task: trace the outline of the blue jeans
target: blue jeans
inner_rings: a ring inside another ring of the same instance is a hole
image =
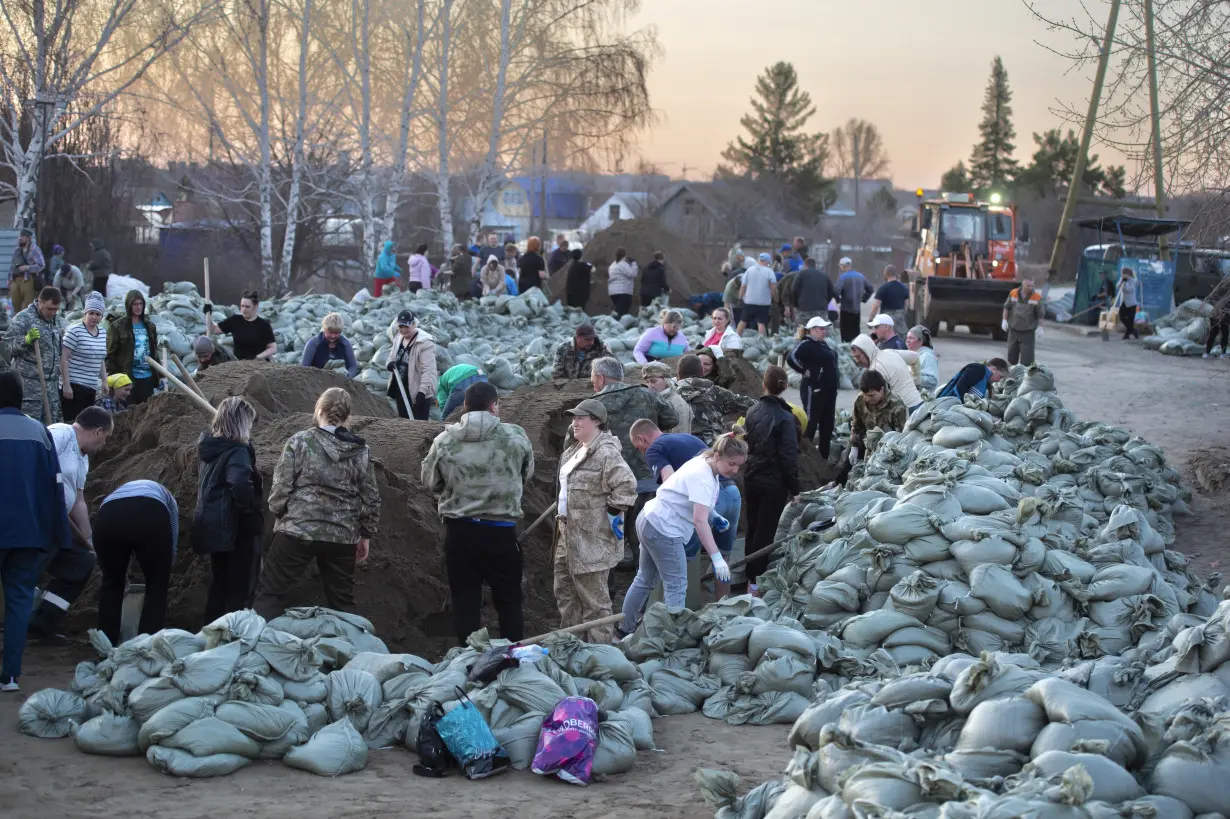
[[[450,392],[444,407],[442,408],[441,413],[442,419],[447,419],[452,412],[464,403],[464,395],[467,388],[475,383],[488,381],[487,377],[481,373],[472,376],[458,383]]]
[[[715,543],[722,554],[728,557],[733,548],[741,512],[742,497],[736,484],[732,483],[721,485],[715,506],[714,512],[730,522],[730,527],[723,533],[714,532]],[[699,535],[694,534],[685,547],[685,557],[689,560],[697,556],[701,550]]]
[[[0,580],[3,584],[5,599],[4,645],[0,681],[20,677],[22,658],[27,640],[28,628],[33,611],[34,591],[48,554],[45,550],[25,548],[0,551]]]
[[[643,514],[637,517],[636,527],[640,545],[640,554],[638,571],[625,597],[622,610],[624,618],[623,627],[626,632],[634,631],[646,602],[660,577],[664,588],[664,601],[668,606],[680,608],[686,604],[687,570],[683,539],[668,537],[657,530]]]

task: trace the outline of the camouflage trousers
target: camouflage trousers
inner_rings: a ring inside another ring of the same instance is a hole
[[[607,581],[609,570],[576,574],[572,573],[569,567],[566,549],[557,547],[554,559],[554,592],[561,619],[561,628],[613,615],[613,608]],[[607,624],[576,635],[579,639],[594,643],[609,644],[615,639],[614,625]]]
[[[23,361],[15,361],[14,368],[22,380],[23,392],[22,413],[47,425],[62,422],[61,394],[59,388],[59,372],[44,373],[47,385],[46,393],[51,414],[50,418],[44,418],[43,391],[37,368],[34,364]]]

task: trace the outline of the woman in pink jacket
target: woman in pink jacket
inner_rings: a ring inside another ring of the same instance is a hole
[[[408,274],[407,287],[410,292],[415,292],[420,289],[430,289],[432,280],[432,270],[426,255],[429,246],[425,244],[420,244],[408,260]]]

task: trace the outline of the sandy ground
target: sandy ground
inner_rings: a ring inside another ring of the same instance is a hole
[[[283,816],[358,817],[414,814],[457,818],[520,815],[568,817],[710,817],[691,778],[698,767],[736,769],[750,786],[780,772],[791,755],[785,746],[786,727],[733,727],[696,715],[657,720],[654,734],[662,753],[640,753],[633,772],[582,790],[526,773],[511,773],[480,783],[454,777],[440,781],[415,778],[410,772],[414,757],[403,750],[375,752],[366,770],[330,783],[273,762],[257,762],[229,777],[199,781],[174,779],[155,772],[143,759],[110,759],[79,754],[69,740],[39,740],[19,734],[14,727],[21,698],[44,687],[67,687],[75,661],[89,658],[89,649],[80,644],[67,649],[29,649],[22,695],[0,695],[0,817],[118,817],[153,813],[171,819],[196,817]],[[1137,343],[1106,342],[1051,328],[1039,345],[1039,359],[1054,370],[1062,399],[1081,418],[1098,418],[1122,425],[1163,448],[1170,462],[1184,472],[1192,455],[1219,447],[1230,449],[1230,362],[1168,357],[1141,349]],[[1230,552],[1225,532],[1230,528],[1230,514],[1223,499],[1196,495],[1193,517],[1179,520],[1176,549],[1190,555],[1201,571],[1220,569]],[[1003,354],[1003,346],[969,336],[944,335],[936,340],[943,381],[967,362]],[[849,409],[855,393],[845,392],[839,405]]]

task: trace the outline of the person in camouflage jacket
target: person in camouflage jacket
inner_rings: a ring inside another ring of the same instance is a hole
[[[354,611],[354,565],[367,559],[370,539],[378,532],[381,499],[370,452],[364,440],[343,427],[351,412],[351,394],[337,387],[326,390],[317,401],[315,412],[316,427],[296,433],[287,442],[274,471],[268,506],[276,518],[273,541],[261,572],[254,608],[267,619],[281,615],[288,594],[299,582],[313,558],[318,565],[328,606],[341,611]]]
[[[691,433],[711,447],[716,438],[727,431],[726,416],[733,414],[744,413],[755,403],[755,399],[734,393],[701,376],[701,362],[697,356],[685,355],[679,361],[676,388],[679,395],[692,409],[692,422]]]
[[[854,464],[874,451],[875,446],[867,440],[872,431],[878,429],[883,432],[904,430],[908,417],[908,411],[903,401],[891,392],[882,374],[873,370],[866,370],[859,381],[860,393],[856,398],[853,406],[850,439],[850,463]]]
[[[460,421],[446,426],[433,442],[421,468],[421,481],[437,499],[439,513],[445,524],[444,552],[456,633],[460,644],[481,626],[484,583],[489,587],[499,621],[500,637],[516,642],[525,636],[522,603],[522,558],[514,524],[522,515],[522,490],[536,468],[531,443],[521,426],[500,422],[497,390],[485,380],[466,388]]]
[[[661,429],[671,429],[679,424],[678,414],[668,401],[645,386],[622,382],[623,365],[614,358],[606,357],[594,362],[591,379],[595,392],[595,398],[607,409],[606,427],[619,443],[623,457],[638,481],[651,479],[652,474],[642,455],[631,444],[629,436],[632,424],[643,418],[651,420]]]
[[[47,425],[62,422],[60,378],[60,360],[62,337],[61,326],[57,319],[62,299],[59,289],[47,287],[40,292],[36,301],[15,314],[3,336],[4,355],[0,355],[0,359],[10,358],[9,366],[17,372],[22,379],[24,392],[21,412]],[[35,352],[36,343],[41,357],[43,379],[46,385],[46,395],[51,417],[45,417],[43,398],[44,393]]]
[[[562,343],[556,348],[552,375],[552,379],[571,379],[590,378],[592,363],[597,359],[610,356],[610,352],[598,336],[592,325],[583,324],[577,327],[573,341]]]

